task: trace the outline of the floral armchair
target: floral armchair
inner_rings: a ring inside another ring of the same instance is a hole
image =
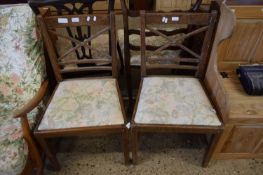
[[[19,5],[1,5],[0,8],[0,88],[0,170],[1,174],[6,174],[10,175],[15,174],[26,174],[32,164],[38,167],[38,174],[41,170],[43,165],[38,151],[30,131],[35,125],[37,116],[39,115],[43,106],[41,102],[45,94],[48,83],[44,81],[46,76],[45,69],[45,64],[43,56],[42,42],[38,38],[36,27],[35,18],[31,9],[27,4]],[[27,163],[31,161],[31,164]]]

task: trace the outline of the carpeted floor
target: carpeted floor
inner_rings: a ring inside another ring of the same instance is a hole
[[[45,174],[74,175],[124,175],[128,174],[145,175],[208,175],[233,175],[237,174],[244,175],[263,175],[263,160],[220,160],[211,162],[208,168],[202,168],[201,164],[206,145],[204,139],[198,135],[179,135],[175,134],[161,135],[152,135],[148,134],[141,137],[139,157],[139,163],[135,166],[131,164],[126,166],[123,162],[123,156],[121,149],[120,136],[117,135],[101,137],[88,137],[70,138],[64,139],[60,142],[59,151],[57,155],[61,166],[60,172],[52,172],[46,165]]]

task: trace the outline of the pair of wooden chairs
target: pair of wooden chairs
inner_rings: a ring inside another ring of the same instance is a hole
[[[131,128],[132,142],[131,146],[133,162],[137,164],[138,135],[144,133],[155,132],[168,132],[212,134],[212,139],[204,160],[203,165],[206,166],[211,158],[212,152],[222,130],[222,125],[215,110],[206,93],[201,80],[204,76],[209,57],[209,52],[218,16],[215,10],[205,13],[156,13],[140,11],[141,29],[141,71],[142,79],[133,116],[130,124],[126,117],[118,84],[117,57],[117,47],[115,23],[115,13],[111,13],[56,15],[52,15],[52,11],[46,9],[42,14],[37,16],[51,63],[58,83],[49,103],[46,111],[35,132],[36,138],[55,169],[59,169],[59,163],[46,142],[49,138],[97,134],[103,135],[107,134],[118,133],[122,135],[124,157],[126,164],[129,160],[129,128]],[[95,49],[88,43],[104,33],[109,33],[111,45],[108,58],[79,59],[71,57],[73,53],[84,47]],[[195,25],[200,27],[183,35],[180,39],[168,37],[161,31],[151,27],[157,25],[173,26],[180,25]],[[157,69],[175,69],[190,70],[194,72],[194,77],[182,76],[149,76]],[[196,52],[183,45],[181,40],[203,32],[204,38],[200,52]],[[146,29],[168,41],[151,52],[147,52],[146,35]],[[68,36],[64,31],[77,26],[82,29],[88,27],[97,27],[97,31],[91,31],[91,35],[82,40],[75,37]],[[169,50],[174,48],[181,49],[188,53],[188,57],[183,57],[179,55],[173,55],[164,58],[160,53],[165,49]],[[63,39],[75,43],[72,47],[61,52],[57,43],[58,39]],[[81,74],[94,76],[91,78],[71,78]],[[96,77],[94,72],[100,72],[100,78]],[[107,74],[111,77],[103,77]]]

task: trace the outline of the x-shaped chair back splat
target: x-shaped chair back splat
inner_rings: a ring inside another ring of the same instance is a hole
[[[167,68],[170,69],[172,68],[177,69],[195,70],[195,76],[199,78],[203,78],[204,76],[206,67],[208,63],[209,48],[211,47],[212,39],[211,40],[216,23],[217,15],[217,11],[213,11],[210,13],[164,13],[147,13],[143,10],[141,13],[141,54],[142,76],[146,76],[146,70],[149,69]],[[172,37],[166,35],[158,30],[151,27],[148,25],[165,25],[167,24],[174,27],[179,24],[180,25],[200,25],[200,27],[188,33],[185,33],[181,36],[176,35]],[[163,38],[169,42],[163,44],[157,49],[150,53],[146,55],[146,51],[148,50],[146,46],[146,29],[153,33]],[[190,49],[182,43],[183,41],[191,37],[201,33],[205,33],[200,53],[196,53],[195,51]],[[180,55],[173,58],[171,57],[164,57],[166,58],[156,57],[152,58],[152,56],[158,55],[161,51],[169,49],[171,46],[179,48],[189,54],[193,58],[186,58],[180,57]],[[179,64],[166,64],[160,63],[163,61],[174,61]],[[156,61],[161,64],[148,64],[152,61]],[[185,65],[181,65],[181,63],[191,63]],[[193,65],[193,63],[197,63]]]

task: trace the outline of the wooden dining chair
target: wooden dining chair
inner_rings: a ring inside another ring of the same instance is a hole
[[[140,28],[134,27],[132,23],[132,19],[137,19],[140,15],[139,10],[130,10],[127,5],[126,0],[121,0],[121,5],[123,17],[123,29],[118,31],[118,35],[120,46],[123,50],[124,62],[125,67],[126,81],[127,91],[129,99],[129,105],[132,110],[133,106],[133,101],[135,93],[133,88],[135,83],[134,79],[137,79],[135,77],[134,70],[139,70],[141,66],[140,47],[141,49],[140,40]],[[165,42],[164,38],[159,36],[156,32],[146,31],[146,37],[150,44],[146,45],[147,49],[152,51],[158,49],[159,45]],[[187,26],[189,27],[182,26],[178,26],[180,27],[174,28],[167,27],[158,30],[158,32],[161,32],[168,36],[179,36],[184,33],[191,30],[193,26]],[[203,0],[196,0],[193,6],[189,9],[187,11],[195,12],[199,11]],[[176,55],[180,54],[177,48],[173,47],[168,52],[164,52],[163,55],[168,55],[168,56],[172,54]]]
[[[120,93],[117,79],[118,75],[116,59],[116,43],[115,20],[115,15],[112,11],[110,14],[99,14],[93,15],[85,14],[57,15],[53,16],[49,12],[37,16],[51,63],[58,83],[41,121],[34,133],[39,143],[55,169],[59,170],[59,164],[54,153],[50,149],[46,139],[61,137],[87,135],[105,135],[114,133],[118,133],[122,135],[124,157],[127,164],[128,160],[128,129],[124,126],[127,122]],[[108,59],[102,58],[86,59],[80,60],[75,56],[74,52],[82,47],[86,47],[92,50],[100,48],[92,48],[88,43],[94,39],[105,33],[108,34],[110,30],[111,38],[111,56],[108,52]],[[90,26],[91,28],[98,27],[97,31],[92,32],[89,38],[81,40],[68,36],[62,29],[80,27]],[[64,40],[68,40],[75,43],[71,48],[67,49],[62,53],[57,51],[58,44],[52,38],[54,37]],[[67,79],[70,74],[72,78]],[[108,63],[104,65],[100,63]],[[75,78],[84,75],[80,78]]]
[[[217,11],[213,11],[205,13],[191,13],[187,12],[175,13],[158,13],[141,11],[140,15],[141,25],[141,74],[142,78],[131,123],[132,141],[132,155],[133,163],[137,164],[139,143],[138,136],[144,133],[156,133],[171,132],[201,134],[212,134],[212,138],[210,146],[207,150],[202,166],[207,166],[210,159],[214,144],[216,143],[222,131],[223,127],[217,113],[209,99],[202,81],[203,80],[209,58],[209,49],[212,43],[214,30],[217,23]],[[200,27],[178,38],[168,36],[164,33],[153,28],[156,24],[169,25],[173,26],[185,24],[198,26]],[[146,30],[165,38],[167,42],[154,51],[148,51],[146,37]],[[196,52],[190,49],[181,42],[191,36],[200,34],[204,32],[204,36],[200,52]],[[190,57],[182,57],[179,55],[170,55],[170,57],[163,57],[160,53],[169,48],[175,47],[188,53]],[[169,72],[164,75],[156,75],[159,70],[183,70],[188,76],[170,75],[170,73],[176,73],[176,71]],[[193,73],[193,76],[189,76],[189,73]]]

